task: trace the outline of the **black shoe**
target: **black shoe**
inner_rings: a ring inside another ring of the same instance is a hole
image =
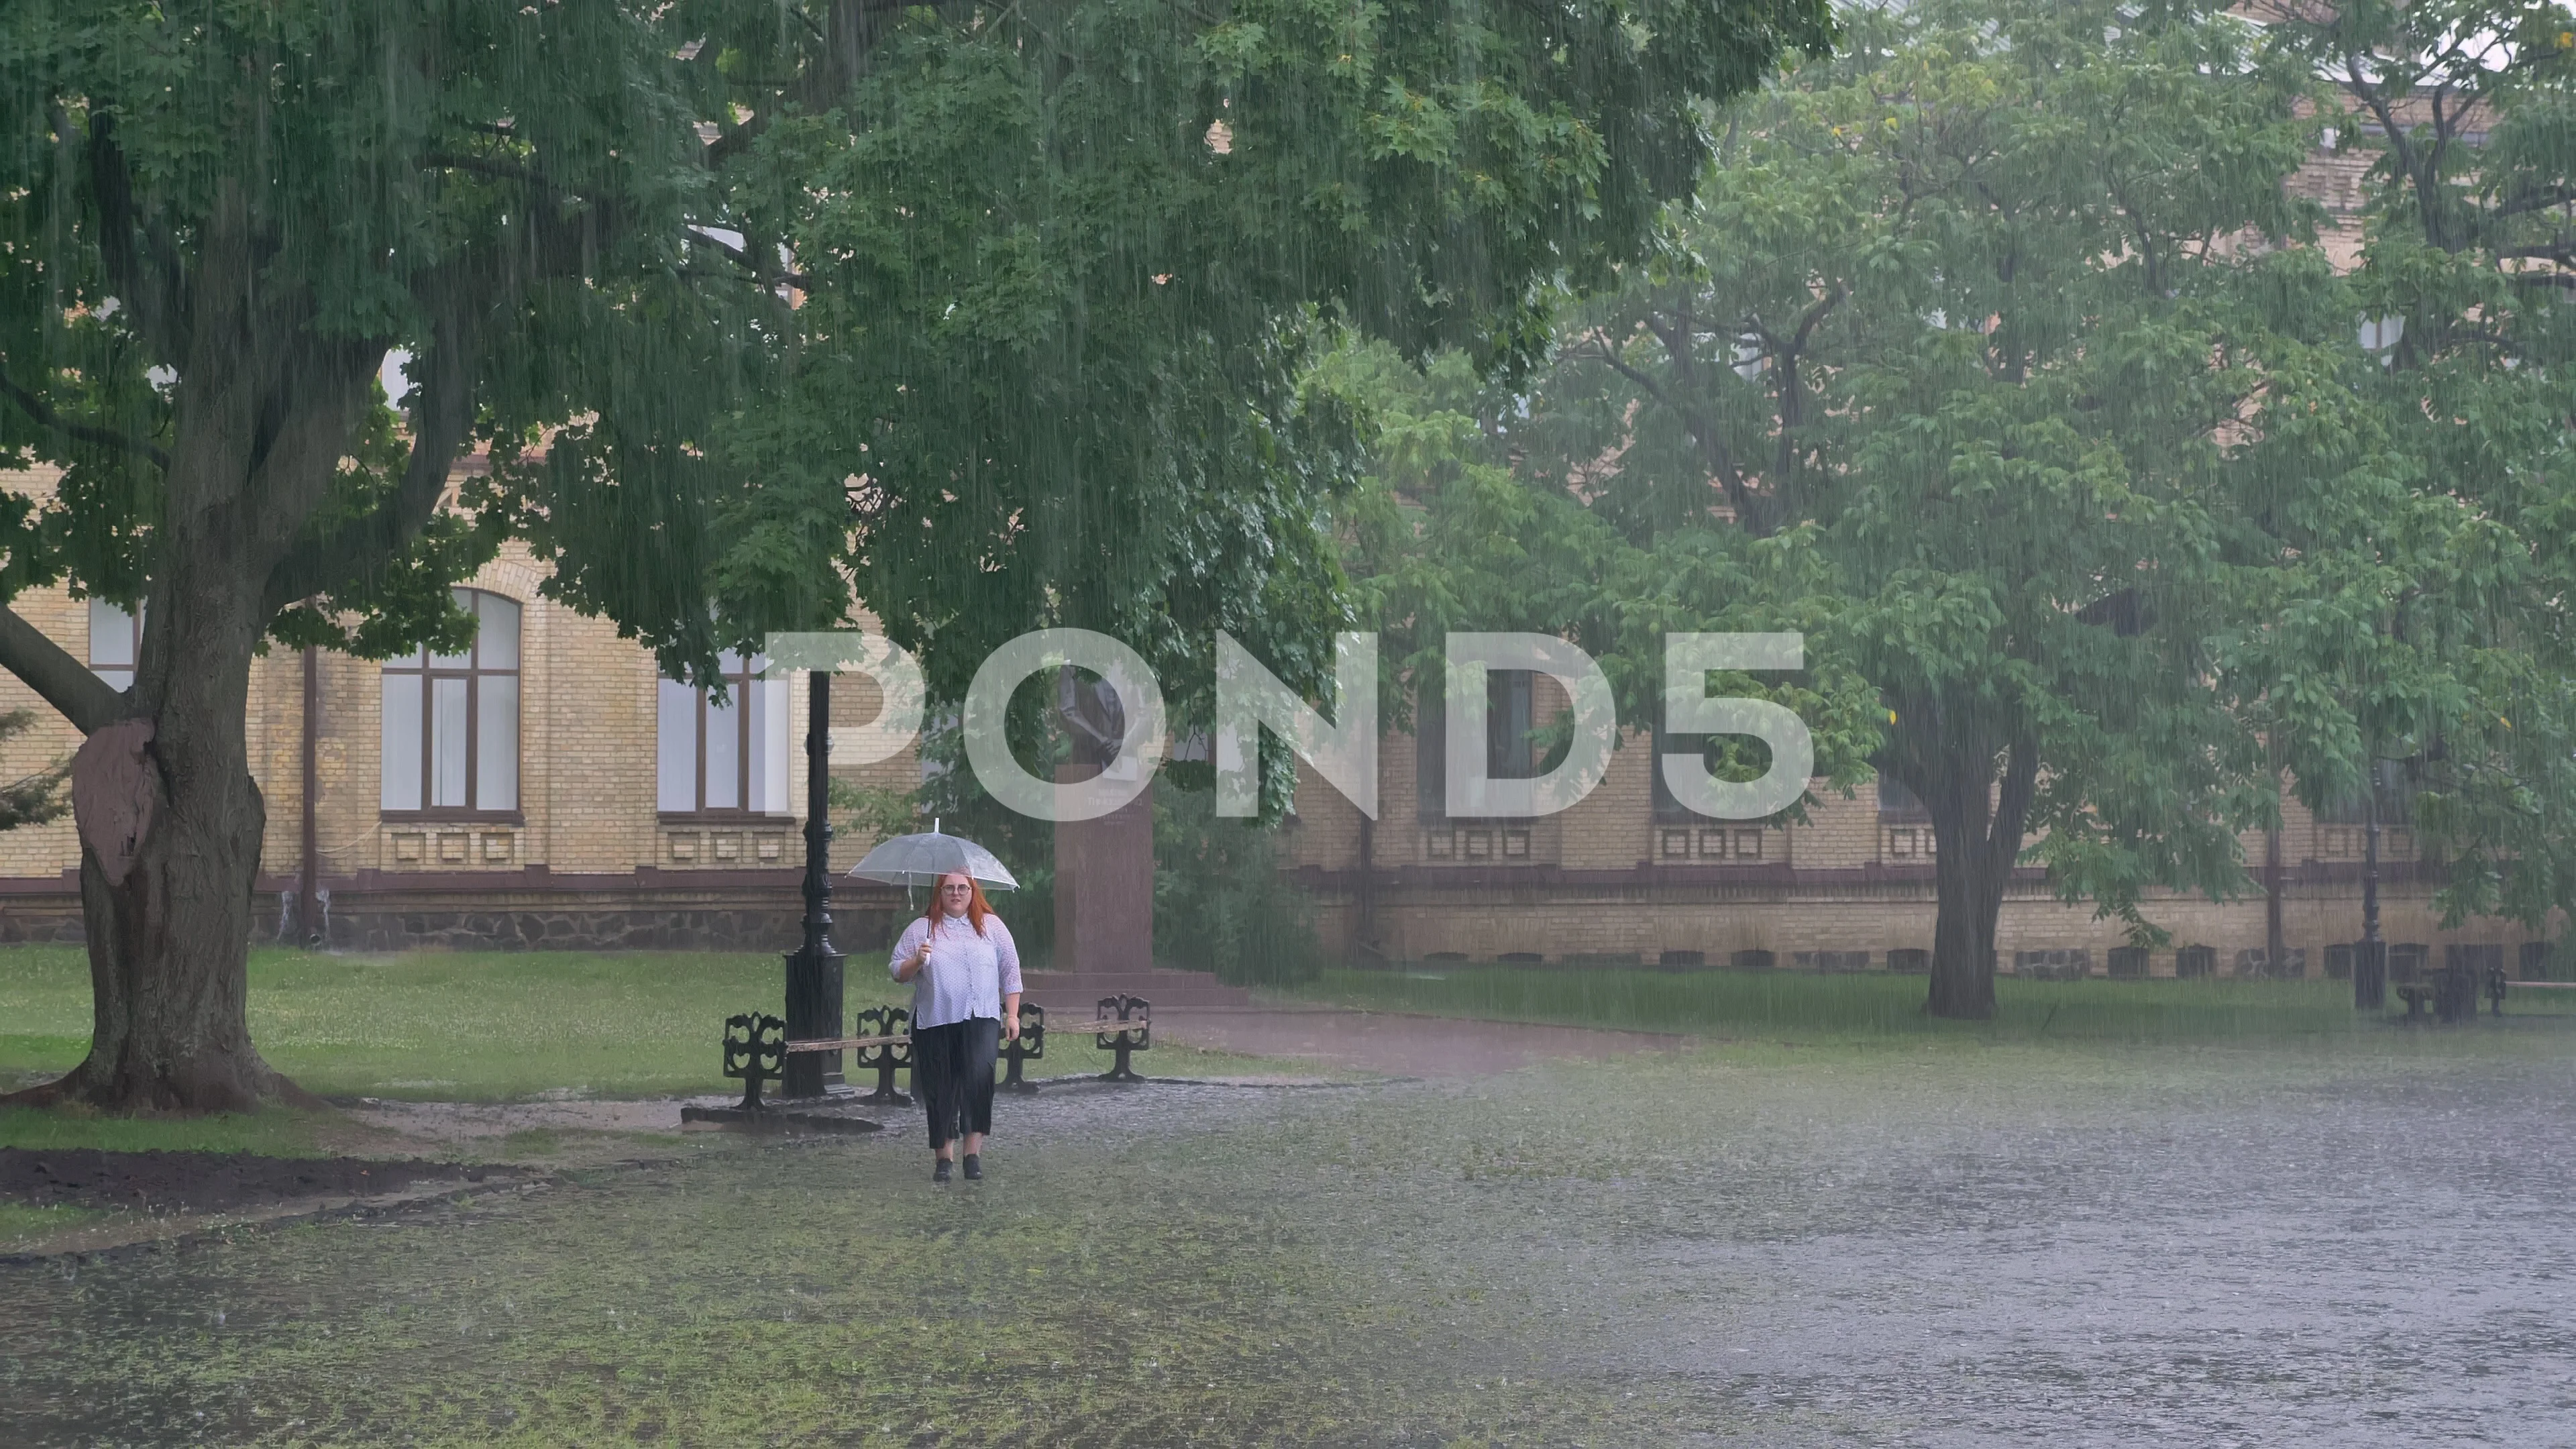
[[[946,1159],[938,1159],[935,1164],[933,1178],[934,1184],[948,1184],[951,1180],[951,1162]]]
[[[983,1175],[978,1154],[965,1154],[963,1162],[963,1175],[968,1180],[981,1180]]]

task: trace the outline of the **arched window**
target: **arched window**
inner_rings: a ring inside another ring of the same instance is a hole
[[[790,813],[788,782],[789,727],[786,680],[760,678],[768,658],[725,651],[718,657],[725,683],[725,697],[664,678],[658,683],[658,810],[665,815],[785,815]]]
[[[383,705],[381,808],[387,813],[459,817],[514,817],[518,810],[521,606],[511,599],[478,590],[457,589],[456,602],[478,619],[475,641],[458,654],[417,653],[385,664],[382,679]]]

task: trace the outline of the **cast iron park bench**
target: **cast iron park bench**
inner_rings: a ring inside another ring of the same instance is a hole
[[[871,1009],[859,1013],[860,1035],[842,1038],[788,1041],[784,1035],[784,1020],[772,1014],[756,1012],[727,1017],[723,1039],[722,1075],[744,1081],[745,1091],[739,1109],[754,1112],[762,1110],[762,1084],[781,1077],[786,1055],[850,1050],[859,1066],[880,1066],[879,1090],[863,1101],[909,1104],[910,1098],[892,1087],[894,1070],[910,1063],[909,1012],[900,1008]],[[875,1032],[866,1030],[873,1023],[881,1028]]]
[[[853,1067],[860,1071],[877,1070],[876,1089],[857,1100],[870,1105],[911,1105],[913,1097],[895,1087],[895,1071],[913,1065],[909,1008],[884,1007],[862,1010],[855,1018],[856,1035],[849,1040],[860,1044],[851,1046]],[[791,1044],[790,1049],[831,1050],[831,1045],[819,1041],[811,1044]]]
[[[2576,990],[2576,981],[2549,980],[2551,963],[2561,948],[2543,940],[2521,944],[2518,971],[2508,973],[2500,945],[2447,946],[2445,965],[2436,968],[2428,962],[2428,947],[2419,943],[2387,944],[2384,985],[2407,1004],[2406,1020],[2423,1021],[2428,1015],[2447,1023],[2475,1016],[2477,998],[2483,994],[2493,1014],[2500,1017],[2506,997],[2513,990]],[[2351,981],[2364,962],[2362,943],[2329,944],[2324,953],[2328,980]]]
[[[1116,1052],[1114,1067],[1099,1080],[1115,1082],[1140,1082],[1146,1079],[1132,1070],[1130,1053],[1151,1048],[1151,1003],[1142,997],[1120,994],[1098,999],[1093,1025],[1097,1047]]]
[[[869,1104],[910,1105],[912,1097],[894,1087],[895,1070],[912,1066],[909,1013],[905,1008],[887,1007],[860,1012],[858,1019],[859,1035],[849,1039],[856,1066],[878,1070],[878,1087],[859,1101]],[[1008,1070],[998,1088],[1018,1094],[1035,1094],[1037,1087],[1023,1078],[1024,1062],[1043,1059],[1046,1014],[1042,1006],[1024,1002],[1019,1008],[1019,1034],[1001,1044],[1000,1055]],[[811,1043],[788,1043],[788,1052],[837,1050],[843,1043],[819,1040]]]
[[[2478,996],[2485,996],[2493,1015],[2500,1017],[2511,984],[2498,946],[2469,945],[2446,947],[2446,963],[2438,968],[2419,963],[2412,970],[2392,971],[2391,989],[2407,1004],[2407,1020],[2421,1020],[2428,1009],[2440,1022],[2451,1023],[2476,1016]],[[2518,984],[2543,988],[2572,985],[2576,983],[2524,982]]]
[[[2422,968],[2412,979],[2393,981],[2390,988],[2407,1004],[2407,1020],[2421,1020],[2429,1013],[2440,1022],[2451,1023],[2475,1014],[2477,987],[2475,973],[2469,968],[2457,965]]]
[[[1006,1066],[1006,1075],[996,1089],[1024,1095],[1034,1095],[1038,1086],[1023,1079],[1023,1062],[1044,1059],[1045,1011],[1041,1006],[1025,1003],[1019,1008],[1020,1030],[1017,1037],[1002,1043],[1001,1054]]]
[[[857,1069],[878,1071],[877,1088],[857,1101],[877,1105],[910,1105],[912,1097],[895,1086],[895,1072],[913,1066],[910,1013],[905,1007],[863,1009],[856,1018],[857,1033],[848,1037],[788,1040],[781,1018],[757,1011],[728,1017],[723,1037],[722,1075],[745,1082],[741,1110],[762,1111],[762,1083],[780,1078],[787,1055],[850,1051]],[[1150,1002],[1140,997],[1121,995],[1101,999],[1093,1026],[1098,1047],[1116,1052],[1115,1065],[1100,1081],[1137,1082],[1146,1080],[1132,1069],[1130,1053],[1151,1048]],[[1025,1003],[1020,1008],[1020,1034],[1001,1046],[1007,1074],[997,1088],[1021,1094],[1035,1094],[1037,1086],[1023,1078],[1024,1062],[1043,1059],[1047,1017],[1043,1007]]]

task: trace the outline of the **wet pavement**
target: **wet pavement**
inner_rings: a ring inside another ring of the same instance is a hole
[[[327,1224],[84,1266],[0,1271],[0,1439],[20,1443],[452,1440],[1436,1444],[2347,1445],[2576,1443],[2575,1064],[2543,1051],[2479,1056],[1966,1050],[1653,1054],[1483,1078],[1328,1088],[1074,1087],[1000,1105],[989,1182],[934,1190],[912,1113],[858,1141],[711,1146],[673,1164],[382,1224]]]
[[[1723,1402],[1789,1414],[1808,1432],[1776,1432],[1769,1442],[1987,1445],[2576,1443],[2576,1242],[2564,1229],[2576,1185],[2574,1073],[2550,1070],[2398,1087],[2295,1091],[2261,1104],[2215,1104],[2068,1123],[2037,1116],[2019,1131],[1971,1121],[1870,1123],[1800,1134],[1802,1171],[1737,1178],[1706,1172],[1560,1262],[1598,1287],[1578,1296],[1606,1347],[1568,1358],[1603,1374],[1689,1380]]]
[[[1682,1050],[1694,1044],[1688,1036],[1545,1024],[1466,1020],[1396,1013],[1274,1006],[1239,1010],[1191,1010],[1157,1013],[1155,1030],[1173,1041],[1242,1055],[1309,1061],[1390,1076],[1465,1077],[1512,1071],[1548,1062],[1600,1060],[1628,1052]]]

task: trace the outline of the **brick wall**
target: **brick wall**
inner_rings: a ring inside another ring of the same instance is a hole
[[[544,568],[515,542],[468,583],[521,605],[520,796],[516,820],[386,820],[381,813],[382,665],[324,650],[319,656],[314,851],[337,945],[793,945],[799,911],[807,675],[792,676],[788,692],[789,812],[770,820],[667,820],[657,813],[657,678],[654,658],[604,620],[585,617],[539,595]],[[279,649],[254,661],[246,720],[248,760],[267,807],[260,920],[264,934],[279,925],[303,863],[304,658]],[[0,834],[0,939],[76,939],[78,841],[69,820]],[[0,673],[0,708],[30,710],[35,724],[0,750],[0,768],[10,779],[40,770],[78,748],[79,734],[15,678]],[[12,607],[77,657],[87,658],[88,606],[59,586],[20,594]],[[865,724],[879,705],[873,681],[842,677],[835,684],[835,727]],[[885,902],[844,886],[843,945],[870,934]],[[918,757],[912,753],[838,774],[882,785],[917,783]],[[0,473],[0,487],[41,495],[52,489],[50,473]],[[844,871],[875,841],[855,834],[833,842],[834,870]]]

